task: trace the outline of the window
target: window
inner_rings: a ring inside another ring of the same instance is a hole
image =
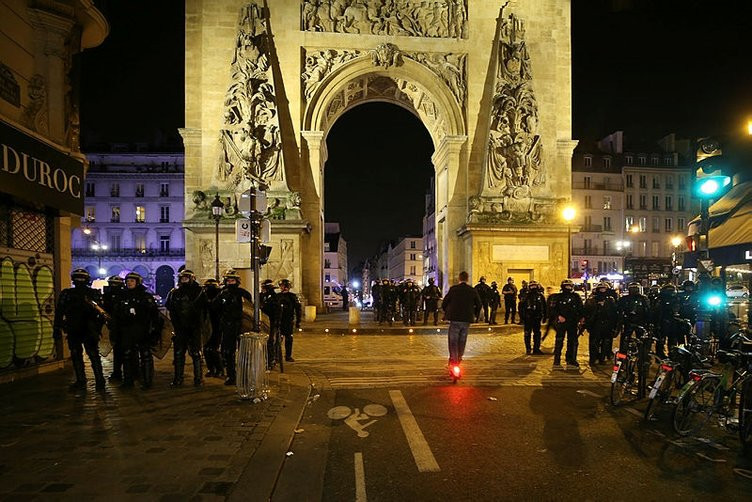
[[[325,282],[331,282],[331,275],[329,274],[325,274]]]
[[[331,260],[329,259],[325,259],[324,262],[324,268],[331,268]]]
[[[96,210],[95,206],[87,206],[85,210],[85,218],[87,222],[95,222],[96,218],[95,216],[96,214]]]
[[[673,164],[673,157],[668,155],[664,157],[664,165],[668,167],[672,166]],[[667,184],[668,186],[668,181]]]
[[[647,207],[647,195],[645,194],[640,194],[639,199],[640,209],[646,209]]]
[[[680,174],[682,175],[679,175],[679,179],[678,186],[679,184],[679,189],[682,190],[686,189],[686,178],[684,174]]]
[[[654,257],[658,257],[660,253],[660,243],[656,241],[652,241],[651,244],[651,256]]]
[[[587,215],[585,216],[584,217],[584,223],[585,231],[589,231],[589,230],[592,226],[592,216],[588,215]]]
[[[611,249],[610,241],[608,240],[604,240],[603,243],[603,254],[606,255],[610,254],[610,247]]]
[[[653,195],[652,198],[652,208],[653,210],[657,210],[660,209],[659,206],[659,196],[657,195]]]
[[[603,160],[603,168],[606,169],[610,169],[611,167],[611,160],[613,160],[609,157],[605,157],[601,160]]]
[[[610,216],[606,216],[604,217],[603,218],[603,231],[605,231],[609,232],[612,230],[611,223],[611,218]]]
[[[160,252],[165,253],[169,252],[170,248],[170,236],[168,235],[164,235],[160,236]]]
[[[110,237],[110,249],[115,250],[120,250],[121,248],[121,235],[119,234],[112,234],[108,237]]]
[[[111,209],[111,222],[115,223],[119,223],[120,221],[120,207],[118,206],[112,206]]]
[[[672,197],[670,196],[666,196],[665,199],[665,210],[669,211],[672,210]]]
[[[410,256],[410,260],[416,260],[416,255],[415,253],[411,253]]]
[[[646,164],[646,156],[642,155],[638,156],[638,164],[641,166],[645,166]]]
[[[667,175],[666,178],[665,188],[669,190],[673,189],[673,184],[674,180],[673,175]]]
[[[591,188],[591,182],[592,180],[590,176],[585,176],[584,179],[584,185],[583,183],[584,188],[588,189]]]
[[[584,159],[584,167],[588,167],[586,168],[592,167],[592,157],[588,156],[585,156]]]
[[[329,286],[325,286],[324,289],[324,294],[329,296],[331,289]],[[328,280],[328,275],[327,278],[326,280]]]
[[[626,216],[625,219],[625,229],[628,233],[634,225],[634,217],[632,216]]]
[[[143,233],[134,233],[133,236],[134,247],[138,250],[142,251],[143,253],[146,249],[146,241],[145,234]]]
[[[592,198],[590,195],[586,195],[584,199],[585,199],[584,206],[587,210],[588,209],[592,208]]]
[[[633,195],[631,194],[627,194],[626,201],[626,208],[629,209],[633,209],[634,206],[633,201]]]
[[[94,197],[95,195],[95,183],[91,182],[87,182],[85,188],[85,196],[88,197]]]
[[[114,183],[112,184],[111,185],[111,197],[119,197],[120,195],[120,188],[119,183]]]
[[[651,158],[651,164],[655,166],[658,166],[659,164],[659,156],[657,155],[652,155]]]
[[[169,195],[169,183],[161,183],[160,190],[160,196],[163,197],[168,197]]]
[[[681,217],[680,217],[678,218],[677,219],[677,230],[684,231],[686,226],[685,218]]]
[[[647,176],[645,175],[640,175],[639,178],[639,187],[645,189],[643,188],[647,188]]]
[[[630,166],[632,165],[634,160],[632,155],[626,155],[625,158],[625,163]]]
[[[633,176],[632,174],[628,174],[627,176],[626,174],[626,185],[629,189],[630,188],[634,186],[633,180]]]
[[[416,275],[416,267],[417,266],[414,265],[410,266],[410,275]]]
[[[655,189],[659,189],[660,187],[660,180],[658,176],[653,176],[652,179],[652,188]]]
[[[659,233],[660,231],[660,217],[655,216],[653,217],[652,218],[652,232],[655,233]]]
[[[639,218],[639,231],[642,232],[647,232],[647,217],[644,217],[644,216]]]
[[[592,248],[592,239],[584,239],[584,254],[589,254]]]
[[[685,200],[683,196],[678,196],[678,201],[677,199],[678,204],[678,208],[676,208],[680,211],[684,211],[685,209]]]
[[[638,245],[638,248],[639,256],[644,257],[646,256],[647,250],[647,241],[640,241]]]
[[[168,206],[160,206],[160,223],[168,223],[170,220],[169,211],[170,207]]]
[[[416,243],[415,241],[411,241],[410,243],[410,247],[411,249],[415,249],[416,247]]]
[[[326,252],[330,251],[330,244],[329,242],[325,242],[324,245],[324,251]]]
[[[135,197],[144,197],[144,184],[142,183],[137,183],[135,186]]]
[[[145,222],[145,207],[143,206],[136,206],[135,211],[136,215],[135,217],[135,221],[141,223]]]
[[[603,209],[606,210],[610,210],[611,208],[611,203],[612,201],[611,196],[604,196],[603,199]]]
[[[665,218],[664,222],[665,224],[665,232],[672,232],[673,230],[673,222],[672,218]]]

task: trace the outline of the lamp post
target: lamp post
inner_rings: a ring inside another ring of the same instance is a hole
[[[102,268],[102,252],[107,251],[109,247],[105,244],[101,244],[95,241],[91,246],[91,248],[96,254],[98,258],[98,267],[97,272],[100,277],[102,277],[106,274],[106,270]]]
[[[678,283],[678,273],[676,272],[677,264],[678,253],[678,249],[682,242],[682,238],[678,236],[674,236],[671,240],[672,248],[673,248],[672,255],[672,271],[673,281],[676,286]]]
[[[576,216],[576,209],[572,206],[568,206],[563,209],[562,213],[563,219],[567,222],[568,236],[568,276],[572,276],[572,250],[571,227],[571,223]]]
[[[224,207],[224,203],[220,200],[218,192],[211,204],[212,216],[215,222],[215,279],[219,281],[219,223],[222,217]]]
[[[628,248],[631,246],[631,242],[627,240],[621,240],[616,242],[617,250],[621,252],[622,260],[622,264],[621,273],[624,274],[626,267],[626,257]]]

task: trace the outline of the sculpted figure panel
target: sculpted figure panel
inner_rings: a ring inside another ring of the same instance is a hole
[[[301,28],[305,31],[426,37],[437,38],[467,38],[467,11],[466,0],[301,0]]]
[[[262,6],[252,2],[241,8],[233,59],[231,65],[231,81],[224,102],[224,125],[220,133],[220,157],[215,178],[220,186],[233,187],[240,185],[244,179],[259,179],[278,184],[286,184],[282,154],[282,147],[275,91],[269,59],[271,39],[267,29],[267,20]]]

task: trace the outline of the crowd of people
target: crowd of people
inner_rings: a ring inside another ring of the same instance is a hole
[[[53,339],[60,340],[65,333],[75,375],[71,388],[80,389],[87,387],[83,356],[84,351],[90,360],[96,388],[103,390],[105,383],[99,347],[103,325],[107,325],[113,356],[113,370],[108,380],[121,382],[121,388],[131,388],[138,379],[143,389],[151,388],[154,377],[153,349],[167,337],[167,344],[172,343],[174,371],[171,387],[180,387],[183,383],[187,353],[192,359],[194,385],[199,386],[203,383],[203,361],[207,362],[207,377],[224,378],[225,385],[236,385],[235,355],[242,328],[245,302],[252,305],[252,294],[240,286],[240,276],[232,268],[224,274],[222,284],[215,279],[208,279],[200,286],[191,270],[185,269],[179,273],[178,284],[167,296],[165,306],[170,318],[161,313],[153,295],[147,291],[139,274],[132,272],[123,277],[111,276],[102,293],[91,287],[91,277],[84,268],[72,272],[73,287],[61,291],[55,313]],[[279,282],[280,293],[275,292],[276,287],[270,279],[264,282],[259,307],[270,318],[270,332],[268,362],[271,367],[275,364],[277,353],[273,349],[275,338],[281,336],[285,341],[285,360],[292,361],[294,327],[300,327],[302,309],[296,295],[290,291],[290,280],[284,279]],[[167,318],[172,324],[166,326]]]

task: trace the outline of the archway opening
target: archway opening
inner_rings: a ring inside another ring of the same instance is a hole
[[[401,106],[384,102],[368,102],[356,106],[342,114],[331,127],[326,137],[327,159],[324,171],[324,216],[328,225],[324,245],[324,284],[325,302],[340,304],[341,299],[336,294],[338,289],[349,283],[351,289],[368,294],[367,281],[382,277],[390,271],[373,271],[365,279],[361,274],[363,265],[377,256],[391,244],[395,247],[403,237],[423,237],[423,222],[426,212],[426,195],[430,189],[434,170],[431,159],[435,147],[428,130],[417,116]],[[396,280],[414,270],[422,283],[423,273],[423,247],[407,254],[407,260],[414,256],[413,263],[407,264],[402,275],[395,270],[392,274]],[[338,224],[340,234],[346,242],[347,265],[343,264],[336,257],[343,254],[338,248],[339,241],[335,226],[330,224]]]

